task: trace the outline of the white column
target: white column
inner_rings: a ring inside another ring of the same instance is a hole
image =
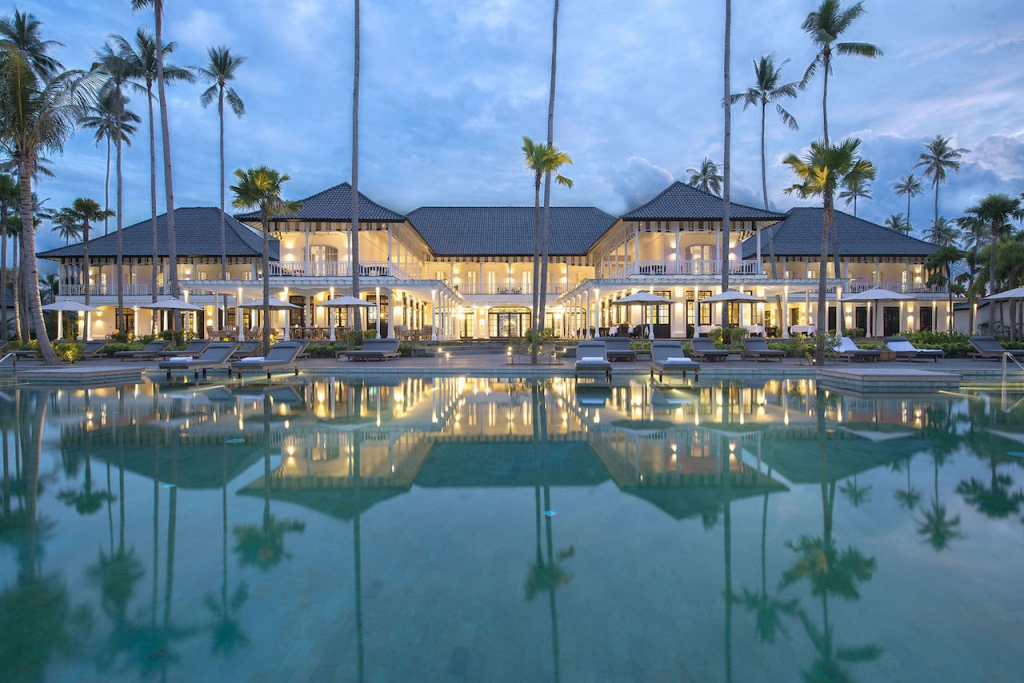
[[[244,329],[241,306],[242,300],[242,288],[239,287],[235,298],[236,312],[236,318],[237,338],[239,342],[244,341]],[[156,315],[155,309],[152,314]]]
[[[393,256],[393,244],[392,225],[389,223],[387,227],[387,258],[389,266],[389,276],[390,274],[390,266],[392,262]]]
[[[63,339],[63,311],[57,311],[57,339]]]
[[[377,338],[381,338],[381,309],[380,292],[380,288],[378,285],[375,289],[376,301],[376,328]]]
[[[762,228],[757,226],[756,231],[756,253],[757,267],[759,272],[763,271],[762,258],[762,239],[761,241],[762,233]]]
[[[479,264],[479,273],[477,285],[475,293],[479,294],[483,294],[484,270],[484,263],[482,259]]]
[[[675,258],[676,264],[674,272],[676,274],[682,274],[681,257],[681,241],[680,239],[681,235],[679,226],[677,225],[674,232],[675,236]]]
[[[783,339],[789,339],[789,324],[788,326],[789,313],[788,285],[783,288],[782,302],[783,306],[783,319],[779,321],[779,323],[783,332]]]
[[[388,338],[396,338],[395,329],[396,324],[395,309],[395,301],[394,288],[389,291],[389,307],[388,311],[389,315],[388,322]]]
[[[439,324],[438,315],[438,291],[432,288],[431,293],[431,337],[433,341],[437,341],[438,337],[438,328]]]
[[[836,293],[837,317],[837,336],[843,336],[843,327],[844,323],[843,316],[844,313],[842,299],[842,288],[837,286]]]
[[[139,335],[139,310],[138,306],[133,306],[134,316],[133,333],[137,339]]]
[[[591,301],[589,289],[585,293],[584,325],[585,332],[584,334],[584,338],[593,338],[590,330],[592,323],[590,308]]]
[[[334,307],[329,307],[327,317],[328,317],[329,335],[329,341],[336,341],[336,336],[334,318]],[[330,300],[335,298],[335,289],[332,285],[329,289]]]
[[[639,223],[638,221],[636,231],[634,235],[634,262],[639,261],[639,249],[640,227]]]
[[[304,259],[306,263],[304,270],[308,272],[309,268],[308,264],[310,260],[310,251],[309,236],[308,225],[304,230]]]

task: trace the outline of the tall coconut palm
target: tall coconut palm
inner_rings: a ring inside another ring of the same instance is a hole
[[[7,286],[7,246],[9,223],[12,214],[18,210],[20,199],[20,192],[13,177],[6,173],[0,173],[0,341],[6,341],[8,337]]]
[[[284,200],[281,196],[283,184],[291,178],[288,174],[282,174],[266,166],[261,165],[245,170],[237,169],[234,174],[238,180],[230,189],[235,195],[232,205],[240,210],[255,209],[259,210],[263,237],[262,279],[263,283],[263,354],[269,353],[271,332],[270,322],[269,259],[269,247],[270,219],[277,215],[294,213],[302,209],[301,202]]]
[[[81,238],[82,230],[80,223],[76,215],[67,208],[57,212],[51,220],[53,227],[53,231],[57,233],[60,237],[65,239],[66,245],[69,245],[72,239],[77,240]]]
[[[984,220],[975,215],[968,214],[959,218],[955,221],[960,231],[963,246],[965,250],[965,260],[968,270],[966,274],[968,282],[967,291],[969,304],[968,311],[968,329],[972,334],[975,328],[974,321],[974,300],[977,293],[976,283],[981,261],[980,250],[984,245],[987,238],[988,226]]]
[[[39,342],[40,352],[45,363],[56,365],[59,361],[46,334],[39,295],[39,281],[36,258],[32,185],[33,178],[40,170],[40,157],[47,152],[60,152],[73,131],[75,124],[87,107],[92,95],[92,79],[78,70],[52,75],[54,61],[46,55],[52,44],[38,39],[38,21],[30,15],[16,14],[0,20],[0,78],[3,82],[0,93],[0,142],[17,167],[20,185],[21,217],[27,228],[21,234],[21,273],[28,300],[28,311]],[[27,24],[35,25],[36,29],[30,33],[19,32],[19,27]]]
[[[543,330],[546,317],[550,222],[551,170],[545,173],[543,226],[541,233],[541,252],[539,277],[534,281],[534,291],[540,290],[535,326],[534,343]],[[547,126],[547,146],[554,149],[553,134],[554,112],[557,64],[557,49],[559,0],[554,0],[552,39],[552,49]]]
[[[151,288],[152,301],[157,302],[159,259],[157,225],[157,184],[154,100],[153,87],[156,82],[158,62],[157,43],[153,35],[146,28],[138,28],[133,44],[118,36],[112,37],[121,58],[130,65],[132,74],[132,85],[136,92],[145,93],[148,109],[150,165],[151,228],[152,251]],[[178,67],[164,62],[162,66],[163,80],[165,84],[177,82],[192,82],[196,79],[190,70]],[[176,43],[163,44],[161,52],[164,57],[174,51]],[[154,332],[157,318],[154,314],[153,319]]]
[[[911,173],[906,176],[901,176],[893,187],[893,194],[898,197],[907,196],[907,207],[906,220],[909,228],[912,230],[911,217],[911,199],[923,193],[922,185],[919,179],[915,178],[914,174]]]
[[[819,268],[817,330],[827,330],[827,306],[826,297],[829,238],[834,220],[834,197],[837,190],[842,186],[844,178],[856,168],[871,163],[858,157],[860,139],[848,138],[838,145],[828,145],[821,141],[812,142],[811,149],[802,158],[794,154],[787,156],[783,163],[790,167],[798,182],[786,190],[786,194],[796,194],[802,198],[821,197],[823,202],[823,228]],[[815,363],[820,364],[824,363],[825,343],[823,334],[818,334],[816,338]]]
[[[768,104],[774,104],[780,119],[793,130],[798,130],[797,120],[778,102],[783,99],[796,97],[799,82],[782,83],[782,68],[791,60],[785,59],[779,65],[775,64],[773,55],[768,54],[753,62],[755,79],[755,85],[742,92],[730,96],[730,102],[735,103],[742,100],[744,104],[744,111],[751,106],[760,108],[761,118],[760,141],[763,201],[765,211],[770,210],[767,190],[766,169],[766,112]],[[770,229],[768,233],[769,239],[768,243],[772,278],[777,279],[777,260],[775,251],[774,230]],[[776,303],[780,321],[783,317],[781,295],[776,295]]]
[[[101,93],[96,102],[90,106],[88,112],[78,122],[81,127],[94,130],[94,140],[97,146],[106,141],[106,168],[104,190],[104,209],[109,209],[109,193],[110,171],[112,156],[112,142],[117,136],[116,94],[109,90]],[[130,146],[130,139],[137,131],[136,124],[141,123],[141,117],[125,108],[121,113],[120,121],[122,141]],[[104,220],[104,235],[109,233],[108,220]]]
[[[938,220],[932,223],[929,227],[923,234],[925,240],[939,246],[953,246],[958,240],[960,235],[955,223],[947,220],[940,216]]]
[[[965,254],[951,242],[939,247],[929,258],[926,264],[926,269],[932,271],[927,284],[946,285],[948,297],[947,303],[948,319],[948,329],[952,330],[954,326],[953,295],[958,286],[954,281],[952,270],[953,265],[963,260]]]
[[[849,55],[876,58],[883,55],[882,50],[873,44],[861,42],[836,42],[866,11],[863,7],[863,2],[857,2],[846,10],[842,9],[840,0],[822,0],[817,10],[809,13],[801,28],[808,34],[818,50],[814,59],[805,72],[801,85],[805,87],[813,78],[820,67],[823,75],[823,90],[822,103],[824,142],[825,147],[830,146],[827,112],[828,80],[832,72],[832,61],[836,56]]]
[[[126,41],[118,35],[118,40],[106,43],[96,54],[97,58],[94,68],[104,75],[106,80],[101,91],[101,98],[106,94],[114,116],[115,132],[114,140],[116,153],[116,214],[117,220],[116,249],[116,280],[118,306],[116,315],[117,329],[122,334],[125,330],[124,295],[123,242],[122,238],[123,218],[123,184],[122,159],[123,143],[130,145],[130,136],[126,135],[123,123],[129,113],[126,106],[129,101],[124,91],[133,75],[133,69],[131,63],[120,55],[119,47]],[[138,119],[138,115],[130,114],[134,119]]]
[[[156,58],[156,80],[160,112],[166,205],[166,230],[167,234],[170,287],[170,294],[175,297],[179,295],[177,264],[177,250],[175,226],[171,151],[164,65],[164,50],[155,48]],[[163,14],[164,0],[132,0],[133,12],[148,7],[153,7],[155,22],[155,46],[163,46]],[[171,316],[171,329],[173,334],[177,324],[176,316]]]
[[[896,214],[892,214],[884,220],[884,225],[890,229],[901,234],[906,235],[910,233],[911,229],[909,222],[901,212]]]
[[[731,90],[731,0],[725,0],[724,62],[724,133],[723,156],[723,197],[722,240],[723,250],[721,255],[721,281],[722,293],[729,289],[730,262],[729,257],[731,238],[730,211],[731,183],[731,115],[732,107],[729,101]],[[723,318],[723,327],[725,322]]]
[[[712,160],[708,157],[704,157],[699,167],[686,169],[686,172],[690,174],[687,184],[708,193],[718,196],[722,196],[722,185],[724,177],[719,170],[719,166]]]
[[[352,138],[351,193],[350,252],[350,269],[352,280],[352,296],[358,298],[360,293],[359,282],[359,236],[358,143],[359,84],[360,80],[360,0],[354,0],[354,48],[353,81]],[[356,305],[353,309],[353,330],[361,331],[361,309]],[[431,322],[436,330],[437,320]],[[436,318],[436,309],[431,314]]]
[[[1003,227],[1011,220],[1018,221],[1024,219],[1024,206],[1020,197],[1011,197],[1007,194],[993,193],[986,197],[977,204],[967,209],[966,213],[974,216],[990,225],[989,278],[989,295],[996,293],[996,245]],[[996,305],[989,307],[989,334],[993,328]]]
[[[226,228],[225,223],[225,186],[226,182],[224,132],[224,105],[226,100],[236,116],[241,117],[245,114],[245,105],[235,89],[228,84],[235,79],[237,68],[246,61],[246,57],[231,54],[229,48],[224,46],[208,47],[208,65],[195,70],[199,76],[212,84],[201,94],[201,103],[205,108],[216,100],[219,120],[220,196],[220,239],[221,245],[222,279],[227,280]],[[227,305],[227,294],[222,296],[222,302],[225,312]]]
[[[12,284],[15,312],[15,324],[16,332],[19,342],[24,343],[28,341],[27,334],[26,313],[24,303],[22,283],[20,252],[22,221],[20,215],[15,215],[9,218],[7,231],[12,240],[12,262],[16,265]]]
[[[86,282],[85,293],[85,304],[89,305],[90,300],[89,273],[89,238],[91,223],[105,220],[113,215],[113,211],[106,209],[101,209],[96,201],[86,198],[75,198],[70,209],[80,222],[82,227],[83,243],[83,267]],[[85,340],[89,339],[89,316],[87,312],[84,319],[85,325]],[[123,326],[118,328],[123,330]]]
[[[965,154],[969,154],[970,150],[963,148],[954,148],[950,146],[951,138],[937,135],[934,139],[925,144],[926,151],[919,155],[919,162],[913,168],[924,168],[923,175],[931,178],[931,183],[934,190],[934,221],[939,219],[939,186],[945,182],[949,171],[958,173],[960,169],[960,161]]]
[[[541,248],[542,244],[540,191],[542,179],[549,174],[554,174],[554,178],[557,183],[571,189],[574,181],[561,175],[558,170],[565,164],[572,164],[572,160],[566,153],[544,143],[535,143],[527,136],[523,136],[524,163],[534,176],[535,201],[534,270],[535,283],[533,297],[534,310],[533,311],[531,361],[537,363],[539,335],[543,327],[543,320],[537,320],[541,314],[539,292],[540,286],[538,281],[541,271]]]
[[[849,206],[852,202],[855,218],[857,215],[857,198],[872,199],[870,184],[877,178],[877,170],[869,164],[865,167],[856,167],[844,178],[843,189],[838,196]]]

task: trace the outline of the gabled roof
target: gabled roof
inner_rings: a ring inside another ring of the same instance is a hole
[[[844,256],[909,256],[928,257],[939,248],[935,245],[836,210],[834,216],[839,255]],[[765,230],[761,237],[763,257],[768,254],[769,230],[773,236],[776,256],[820,256],[823,222],[823,208],[797,207],[787,211],[785,220]],[[753,258],[756,254],[756,237],[751,237],[743,242],[741,259]]]
[[[220,234],[220,209],[215,207],[175,208],[175,230],[178,256],[219,257],[221,253]],[[262,234],[225,213],[226,250],[229,257],[262,257]],[[152,223],[150,218],[122,229],[122,255],[130,257],[152,257]],[[90,257],[114,257],[117,253],[117,231],[104,236],[90,239],[89,250]],[[55,259],[63,257],[70,258],[83,256],[83,247],[81,243],[50,250],[37,255],[42,258]],[[157,217],[158,251],[161,256],[168,256],[166,213]],[[279,243],[274,237],[270,239],[270,257],[275,260],[279,258]]]
[[[274,216],[272,220],[320,221],[329,222],[351,222],[351,184],[342,183],[301,200],[302,210],[293,214]],[[359,196],[359,220],[369,222],[404,222],[404,216],[372,201],[360,191]],[[239,220],[251,222],[260,220],[258,211],[236,214]]]
[[[409,220],[435,254],[442,256],[521,256],[534,254],[534,207],[421,207],[408,214]],[[549,253],[553,255],[585,255],[590,246],[617,220],[614,216],[594,207],[551,207]]]
[[[650,201],[623,215],[622,219],[626,221],[637,220],[721,220],[725,203],[722,198],[690,186],[677,180]],[[740,220],[781,220],[784,215],[730,202],[730,218]]]

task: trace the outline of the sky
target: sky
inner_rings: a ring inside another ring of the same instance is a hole
[[[364,0],[361,15],[360,190],[370,198],[401,213],[426,205],[533,205],[532,179],[522,164],[522,135],[545,139],[551,52],[552,0]],[[885,52],[882,58],[839,57],[835,62],[828,103],[830,138],[860,137],[862,154],[879,168],[872,201],[859,201],[858,215],[880,223],[891,213],[906,212],[906,200],[892,197],[893,182],[911,171],[926,142],[939,134],[972,151],[940,191],[940,214],[951,219],[989,192],[1024,192],[1024,15],[1017,0],[865,0],[866,13],[842,39],[876,44]],[[708,156],[720,162],[723,154],[724,3],[669,0],[562,0],[559,20],[555,143],[575,161],[565,172],[575,187],[553,189],[553,205],[595,206],[616,215],[645,202]],[[226,119],[227,170],[265,164],[291,176],[285,187],[285,198],[300,199],[351,178],[353,3],[340,0],[166,0],[164,40],[178,43],[172,59],[176,65],[204,65],[208,46],[225,45],[247,58],[234,85],[246,106],[245,116]],[[810,0],[732,0],[732,92],[753,85],[753,61],[765,53],[788,60],[785,80],[798,81],[816,52],[800,25],[816,4]],[[203,108],[198,100],[205,84],[181,84],[168,89],[176,207],[219,205],[217,107]],[[65,43],[55,54],[67,68],[88,68],[109,33],[132,37],[139,26],[153,27],[152,11],[131,12],[131,0],[29,0],[7,8],[30,12],[43,22],[43,37]],[[769,110],[766,145],[769,200],[773,210],[808,204],[782,192],[794,182],[782,159],[822,136],[821,73],[796,99],[783,103],[801,127],[791,132]],[[61,208],[80,195],[103,201],[106,154],[87,131],[79,131],[53,161],[56,178],[43,180],[37,189],[49,208]],[[732,147],[733,201],[761,206],[759,110],[733,110]],[[149,217],[149,154],[145,119],[132,147],[124,152],[124,220],[126,226]],[[928,189],[911,204],[911,222],[922,230],[932,220],[934,193]],[[40,232],[39,250],[63,244],[55,234]],[[136,96],[129,106],[145,118],[145,98]],[[164,207],[161,176],[158,203]]]

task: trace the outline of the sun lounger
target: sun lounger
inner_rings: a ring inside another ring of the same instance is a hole
[[[195,339],[187,345],[185,349],[174,351],[160,351],[157,355],[162,358],[166,358],[190,356],[197,358],[204,352],[211,343],[209,340]]]
[[[1024,349],[1020,349],[1012,350],[1004,348],[994,336],[975,336],[969,340],[976,353],[971,354],[972,358],[1000,359],[1003,355],[1008,353],[1015,358],[1020,358],[1024,357]]]
[[[607,351],[605,343],[601,341],[583,341],[578,344],[574,375],[576,381],[582,376],[602,376],[610,383],[612,376],[612,366],[607,357]]]
[[[679,373],[686,377],[688,372],[693,372],[696,380],[700,368],[700,364],[686,357],[682,351],[681,343],[676,341],[665,341],[652,341],[651,378],[657,373],[659,381],[662,381],[664,373],[674,374]]]
[[[888,349],[896,353],[898,359],[904,359],[910,361],[920,358],[925,359],[932,359],[935,363],[940,358],[944,357],[944,351],[937,349],[919,349],[913,346],[905,337],[899,336],[885,337],[885,342]]]
[[[691,341],[692,353],[692,357],[697,360],[718,361],[723,361],[727,359],[730,354],[730,350],[721,350],[716,348],[714,341],[707,337],[694,337]]]
[[[766,360],[776,359],[781,363],[785,355],[785,351],[769,349],[765,339],[761,337],[746,337],[742,339],[744,350],[740,356],[745,359]]]
[[[336,358],[343,356],[351,361],[385,361],[400,357],[398,351],[399,339],[385,338],[383,339],[369,339],[364,341],[362,349],[353,351],[339,352]]]
[[[629,337],[603,337],[596,340],[604,343],[606,347],[606,359],[611,362],[618,361],[624,361],[631,362],[636,360],[636,353],[631,347]]]
[[[839,357],[845,358],[848,362],[852,360],[869,361],[876,361],[881,357],[881,352],[877,350],[861,349],[848,337],[842,336],[838,348],[835,350]]]
[[[257,355],[259,351],[260,341],[258,340],[246,340],[239,345],[232,354],[230,360],[234,361]]]
[[[268,380],[271,378],[272,370],[290,367],[294,370],[294,374],[298,375],[298,368],[296,362],[296,358],[303,346],[296,341],[275,343],[266,357],[255,356],[232,362],[229,371],[237,371],[241,378],[243,371],[250,371],[255,370],[266,371]]]
[[[84,343],[82,359],[92,359],[101,357],[100,352],[108,343],[104,340],[92,340]]]
[[[128,351],[121,351],[115,352],[114,356],[122,361],[127,360],[144,360],[156,358],[160,352],[165,351],[170,344],[170,340],[161,340],[157,339],[150,342],[144,350]]]
[[[231,342],[217,342],[209,344],[206,349],[199,357],[195,358],[185,355],[174,357],[160,363],[158,367],[166,371],[169,379],[173,370],[192,370],[197,378],[200,372],[205,376],[208,370],[221,368],[225,368],[235,348],[235,344]]]

